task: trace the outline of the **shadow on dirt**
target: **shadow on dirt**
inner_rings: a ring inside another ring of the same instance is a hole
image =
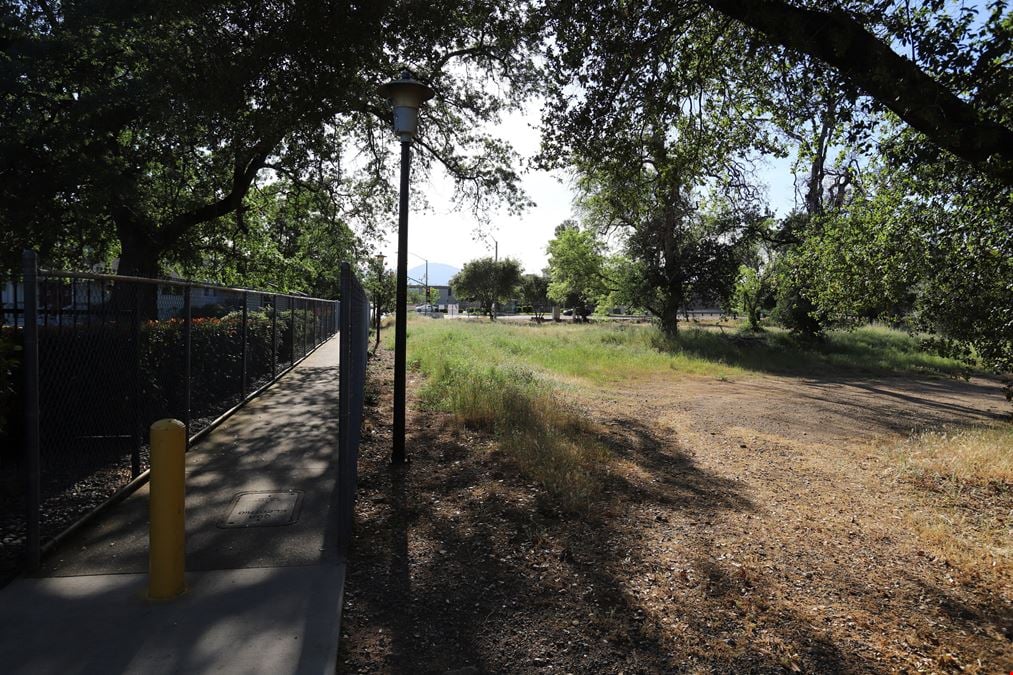
[[[340,664],[349,672],[490,672],[559,669],[565,672],[675,672],[695,669],[758,672],[858,672],[872,668],[866,657],[833,640],[784,603],[743,611],[750,598],[772,594],[761,575],[745,581],[730,561],[722,560],[706,529],[728,513],[747,513],[756,508],[738,484],[701,469],[673,440],[660,438],[646,425],[629,419],[615,420],[607,442],[615,456],[633,464],[649,481],[614,474],[592,513],[577,514],[560,512],[543,491],[518,476],[509,459],[497,451],[479,450],[440,421],[427,425],[416,417],[411,464],[404,471],[389,468],[386,457],[389,435],[380,432],[363,455],[360,483],[360,511],[347,590],[349,598]],[[673,530],[670,536],[683,538],[692,556],[676,569],[663,568],[643,543],[644,528],[678,516],[700,525],[692,530]],[[752,644],[748,636],[763,623],[768,634],[764,649]],[[666,594],[663,613],[646,600],[658,593]],[[644,574],[652,575],[652,583],[641,583]]]

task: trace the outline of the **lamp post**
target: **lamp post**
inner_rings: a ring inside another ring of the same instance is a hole
[[[401,171],[398,237],[398,252],[395,337],[394,430],[392,464],[403,464],[406,460],[405,446],[406,354],[407,257],[410,149],[417,132],[418,115],[421,104],[434,96],[434,91],[426,85],[414,79],[409,71],[403,71],[398,79],[387,83],[378,88],[378,93],[388,99],[393,108],[393,129],[401,143]]]

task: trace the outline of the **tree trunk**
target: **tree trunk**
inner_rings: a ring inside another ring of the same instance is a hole
[[[113,216],[117,224],[117,233],[121,248],[117,274],[124,276],[135,276],[155,279],[159,277],[159,261],[163,250],[153,236],[154,226],[137,223],[121,210]],[[141,319],[154,320],[158,318],[158,284],[143,284],[128,282],[119,282],[114,285],[112,296],[113,306],[120,310],[132,310],[136,306]]]
[[[661,323],[661,327],[666,336],[670,338],[675,338],[678,333],[678,315],[681,296],[681,284],[670,286],[669,290],[665,297],[660,318]]]

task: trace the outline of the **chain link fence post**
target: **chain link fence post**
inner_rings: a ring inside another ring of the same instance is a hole
[[[185,430],[188,446],[192,427],[192,317],[192,285],[188,284],[185,288],[184,295],[184,385],[185,389],[184,398],[184,418]]]
[[[244,291],[243,295],[241,336],[242,340],[241,387],[242,398],[245,399],[248,393],[248,312],[249,302],[248,293]]]
[[[130,315],[132,351],[132,407],[133,415],[131,431],[131,477],[136,478],[140,473],[140,453],[142,441],[141,426],[141,379],[140,298],[142,291],[141,287],[133,286],[133,307]]]
[[[39,568],[41,557],[40,414],[39,401],[39,345],[38,322],[38,277],[37,254],[33,251],[23,251],[24,310],[23,315],[24,362],[23,367],[25,382],[24,398],[27,514],[27,548],[26,553],[28,569],[33,570]]]
[[[271,328],[271,376],[272,380],[277,377],[278,350],[279,346],[277,339],[277,325],[278,303],[278,297],[276,293],[272,297],[272,303],[271,307],[272,311]]]

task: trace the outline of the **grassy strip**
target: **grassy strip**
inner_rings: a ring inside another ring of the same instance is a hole
[[[443,335],[438,332],[411,340],[411,365],[427,375],[427,381],[421,392],[422,403],[429,408],[450,412],[464,426],[494,433],[502,449],[528,477],[542,485],[560,506],[568,511],[587,512],[598,494],[610,460],[608,452],[597,439],[598,432],[591,423],[577,414],[560,399],[557,392],[528,369],[514,365],[488,365],[440,339]]]
[[[432,320],[412,323],[409,343],[434,343],[466,359],[490,365],[532,368],[570,378],[580,378],[599,385],[662,372],[672,372],[729,378],[752,372],[804,375],[851,372],[878,375],[905,373],[963,375],[967,368],[959,362],[921,351],[918,340],[900,331],[872,326],[849,332],[832,333],[823,343],[805,344],[783,331],[769,331],[756,337],[694,328],[683,330],[674,340],[667,340],[656,328],[639,325],[506,324]]]
[[[863,373],[931,372],[960,373],[960,364],[919,351],[916,340],[902,333],[878,327],[831,336],[822,346],[803,346],[784,332],[769,332],[756,338],[697,329],[684,330],[674,341],[667,341],[658,330],[643,325],[537,325],[420,319],[409,322],[409,365],[428,377],[420,395],[425,406],[451,413],[464,425],[496,433],[502,447],[528,476],[542,484],[565,509],[586,510],[597,494],[610,463],[609,453],[598,440],[600,431],[564,402],[552,379],[575,379],[601,385],[666,371],[728,378],[754,372],[813,374],[822,371],[855,371]]]

